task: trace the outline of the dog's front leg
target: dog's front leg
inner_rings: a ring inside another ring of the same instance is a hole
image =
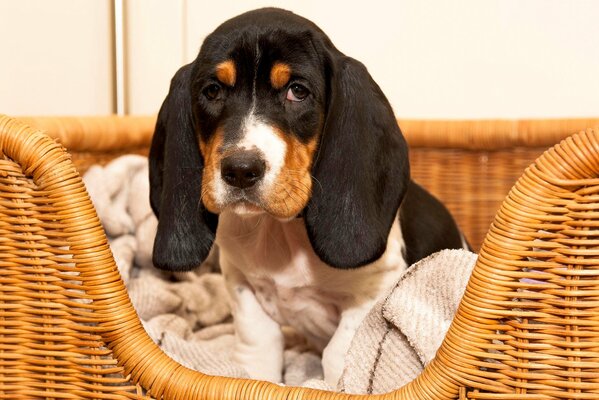
[[[234,360],[246,370],[250,378],[278,383],[282,381],[284,339],[280,325],[271,318],[264,310],[258,301],[252,289],[238,269],[221,260],[221,266],[225,275],[228,290],[231,297],[235,331],[235,344],[233,356]]]
[[[324,375],[324,379],[331,388],[336,388],[339,380],[343,372],[346,355],[349,349],[355,333],[361,323],[372,307],[375,301],[367,301],[355,307],[349,308],[342,312],[339,324],[335,332],[323,352],[322,357],[322,363]]]

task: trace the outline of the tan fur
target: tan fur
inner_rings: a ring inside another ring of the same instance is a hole
[[[236,80],[236,68],[234,62],[231,60],[227,60],[217,65],[216,70],[216,75],[218,80],[222,83],[230,87],[234,87]]]
[[[270,78],[271,84],[275,89],[279,89],[285,86],[289,81],[291,77],[291,69],[289,65],[280,62],[276,62],[273,66],[270,73]]]
[[[204,205],[210,212],[217,213],[221,211],[220,207],[217,203],[215,197],[215,180],[221,178],[216,176],[215,177],[221,158],[220,151],[223,140],[223,132],[221,128],[216,130],[214,135],[206,142],[200,139],[200,150],[204,159],[204,166],[202,180],[202,188],[201,199]]]
[[[286,142],[287,151],[285,157],[285,164],[277,178],[276,183],[273,188],[271,193],[266,202],[265,207],[268,212],[280,218],[291,218],[297,215],[306,205],[310,198],[312,188],[311,169],[313,158],[317,145],[317,138],[314,138],[305,144],[301,142],[296,138],[291,135],[277,130],[276,132],[280,138]]]

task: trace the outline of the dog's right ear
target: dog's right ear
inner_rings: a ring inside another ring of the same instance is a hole
[[[204,161],[200,153],[197,134],[194,128],[190,90],[193,64],[188,64],[180,69],[172,79],[169,92],[160,109],[151,146],[149,158],[150,192],[150,200],[151,206],[159,221],[153,251],[153,263],[158,268],[173,271],[187,271],[199,266],[207,256],[213,243],[218,221],[218,216],[207,211],[201,203],[202,174]]]

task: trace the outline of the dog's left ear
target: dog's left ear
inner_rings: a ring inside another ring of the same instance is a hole
[[[201,156],[193,121],[190,89],[193,63],[183,67],[177,72],[172,80],[169,92],[160,110],[158,117],[149,155],[150,189],[150,204],[159,221],[153,249],[153,262],[156,267],[172,271],[187,271],[199,266],[207,256],[213,243],[219,218],[205,209],[200,201],[203,166],[204,162]]]
[[[315,251],[324,262],[336,268],[354,268],[373,262],[385,252],[389,233],[409,181],[409,167],[407,145],[400,131],[392,109],[385,96],[362,64],[336,51],[329,58],[329,69],[328,108],[319,148],[312,170],[314,180],[312,196],[304,215],[309,238]]]

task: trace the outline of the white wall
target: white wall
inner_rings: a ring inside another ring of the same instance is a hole
[[[311,19],[324,29],[341,50],[365,63],[390,100],[398,116],[408,118],[505,118],[598,116],[599,109],[599,1],[529,0],[404,0],[394,1],[372,0],[362,2],[309,0],[247,1],[179,0],[171,3],[171,10],[178,7],[185,17],[177,29],[183,31],[183,49],[177,49],[180,43],[164,43],[164,50],[169,56],[161,64],[148,67],[157,69],[155,78],[144,77],[143,89],[131,94],[131,111],[137,113],[155,112],[167,91],[169,78],[179,66],[194,59],[203,38],[223,21],[244,11],[263,6],[273,5],[289,9]],[[140,18],[160,19],[164,10],[163,3],[153,0],[155,10],[149,12],[145,1],[136,0],[140,9],[136,14]],[[152,36],[143,36],[142,41],[155,40]],[[132,52],[140,44],[131,43]]]
[[[391,45],[398,57],[394,60],[388,59],[373,66],[374,71],[384,85],[390,85],[389,93],[398,114],[407,116],[438,117],[548,117],[599,115],[599,1],[529,0],[511,0],[491,1],[469,0],[452,2],[434,1],[407,1],[398,13],[396,39]],[[371,52],[367,56],[375,61],[376,55]]]
[[[236,0],[126,0],[126,11],[128,112],[135,114],[155,114],[167,92],[170,79],[178,67],[194,58],[204,37],[226,19],[253,8],[271,5],[287,8],[311,19],[323,28],[341,50],[363,62],[388,96],[398,116],[405,118],[530,118],[599,116],[599,0],[373,0],[357,2],[346,0]],[[111,69],[109,0],[0,0],[0,35],[5,56],[0,64],[0,112],[19,114],[104,114],[112,111],[112,76]]]
[[[12,115],[63,115],[108,114],[113,111],[113,97],[111,4],[109,0],[82,1],[78,0],[0,0],[0,113]]]

